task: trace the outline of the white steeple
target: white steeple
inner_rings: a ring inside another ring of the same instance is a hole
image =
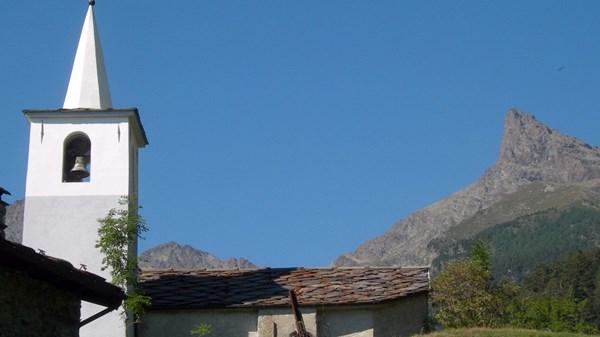
[[[89,108],[90,109],[108,109],[112,108],[112,104],[108,84],[102,49],[94,17],[93,7],[95,2],[90,0],[87,13],[81,34],[67,91],[63,107],[65,109]]]
[[[89,6],[78,47],[63,109],[47,110],[22,110],[30,125],[30,131],[23,231],[23,243],[31,248],[44,250],[46,254],[69,261],[74,266],[85,265],[88,271],[111,280],[110,270],[103,269],[103,255],[95,245],[98,238],[99,218],[105,217],[112,208],[122,209],[118,201],[125,195],[134,196],[138,191],[138,150],[145,147],[148,143],[137,108],[118,109],[112,108],[102,50],[95,23],[93,10],[94,0],[88,0]],[[81,306],[81,318],[86,319],[99,313],[106,314],[80,328],[80,337],[118,337],[133,336],[134,325],[125,321],[118,311],[103,312],[104,308],[84,301]],[[136,243],[128,247],[130,252],[137,253]]]

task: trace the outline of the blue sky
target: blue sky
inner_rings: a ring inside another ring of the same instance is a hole
[[[344,251],[353,251],[359,244],[388,230],[396,221],[474,182],[496,160],[505,114],[512,106],[534,115],[542,122],[594,145],[600,145],[600,1],[173,1],[137,1],[97,0],[95,11],[104,51],[114,107],[138,107],[151,145],[141,151],[140,199],[150,230],[141,250],[172,240],[204,250],[223,258],[244,256],[260,266],[326,266]],[[24,197],[29,127],[20,110],[61,108],[87,4],[85,0],[43,1],[10,1],[0,2],[0,127],[1,155],[0,185],[14,193],[5,199],[9,203]]]

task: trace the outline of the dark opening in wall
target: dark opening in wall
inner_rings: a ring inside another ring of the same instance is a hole
[[[65,139],[63,155],[63,169],[62,182],[90,182],[91,154],[91,143],[89,138],[85,133],[77,132],[70,135]]]

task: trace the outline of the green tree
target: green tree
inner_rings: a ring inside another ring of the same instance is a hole
[[[498,327],[504,325],[508,318],[508,306],[518,291],[518,287],[512,282],[507,281],[495,282],[490,269],[490,256],[488,248],[484,242],[477,242],[473,247],[470,258],[458,259],[447,262],[443,267],[442,271],[432,279],[431,301],[437,311],[433,317],[435,321],[446,327],[452,328],[471,327]]]
[[[541,318],[533,324],[543,324],[551,329],[556,330],[561,327],[559,331],[589,331],[589,325],[597,331],[600,326],[600,247],[586,251],[573,252],[550,266],[539,264],[523,282],[520,294],[520,301],[519,305],[529,317],[518,317],[519,320],[528,324],[532,322],[531,317],[537,317]]]
[[[573,297],[573,291],[567,291],[567,294],[562,299],[552,298],[531,298],[515,300],[510,307],[511,314],[509,324],[513,327],[526,329],[547,330],[557,332],[572,332],[594,334],[599,332],[594,326],[587,323],[584,319],[581,314],[586,305],[586,301],[577,302]]]
[[[112,277],[112,283],[126,289],[127,297],[123,305],[126,312],[134,313],[134,319],[137,320],[146,306],[150,305],[150,298],[142,293],[137,284],[138,266],[138,261],[135,251],[137,239],[142,238],[142,234],[148,230],[144,220],[138,212],[141,207],[134,196],[122,196],[119,202],[119,207],[110,209],[105,217],[98,219],[100,226],[98,230],[99,237],[95,245],[103,253],[102,270],[108,269]]]
[[[491,258],[489,250],[489,244],[481,240],[479,240],[474,242],[471,248],[471,258],[473,262],[480,267],[482,271],[489,272],[491,271]]]

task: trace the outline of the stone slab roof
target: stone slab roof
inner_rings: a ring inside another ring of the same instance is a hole
[[[0,266],[6,267],[26,273],[32,277],[49,283],[60,289],[75,293],[83,300],[111,308],[117,308],[126,297],[123,291],[118,287],[109,283],[103,278],[95,274],[82,270],[77,269],[68,262],[64,260],[35,252],[32,248],[0,238]]]
[[[295,289],[300,306],[318,306],[379,304],[429,291],[428,267],[411,267],[404,268],[270,268],[247,270],[183,270],[143,271],[140,275],[140,284],[145,293],[152,298],[152,310],[208,309],[225,308],[276,307],[289,306],[289,289]]]

